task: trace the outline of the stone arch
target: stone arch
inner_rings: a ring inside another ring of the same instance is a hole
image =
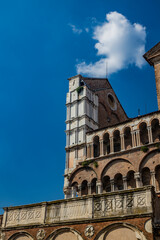
[[[103,177],[107,175],[111,178],[109,179],[113,179],[114,177],[117,173],[121,173],[123,176],[127,176],[126,175],[128,171],[129,170],[133,170],[134,172],[134,168],[131,162],[128,160],[120,158],[116,158],[118,159],[114,159],[107,164],[104,168],[101,174],[101,179],[103,179]]]
[[[156,187],[156,191],[159,192],[160,192],[160,165],[157,165],[155,168],[155,173]]]
[[[153,118],[151,122],[152,136],[153,142],[159,142],[160,140],[160,130],[159,119],[155,118],[154,119]]]
[[[118,152],[121,151],[121,144],[120,131],[121,130],[117,129],[113,132],[113,138],[114,152]]]
[[[123,190],[124,189],[123,182],[123,177],[121,173],[117,173],[114,177],[114,187],[115,191]]]
[[[83,240],[82,236],[81,235],[77,230],[70,228],[65,227],[67,228],[62,228],[58,229],[50,234],[47,238],[46,240],[72,240],[70,239],[75,240]]]
[[[91,182],[91,194],[96,194],[97,190],[96,192],[96,188],[97,178],[93,178]]]
[[[84,195],[88,195],[88,181],[87,180],[83,180],[83,181],[81,185],[81,195],[83,196]]]
[[[23,232],[19,232],[12,235],[8,240],[33,240],[33,237],[27,232],[21,231]]]
[[[93,139],[93,145],[94,157],[96,157],[100,156],[100,138],[97,134]]]
[[[82,181],[85,180],[89,183],[91,182],[93,178],[97,178],[97,174],[96,173],[92,168],[87,166],[88,167],[82,167],[74,171],[70,178],[70,185],[71,187],[72,183],[77,182],[79,186],[80,184],[81,186]]]
[[[103,154],[105,155],[110,153],[110,134],[107,132],[106,131],[103,135]]]
[[[154,170],[156,166],[156,165],[160,164],[160,159],[158,155],[160,154],[158,149],[156,149],[152,151],[145,155],[143,159],[141,161],[139,167],[139,172],[141,172],[143,168],[147,167],[151,170],[149,171],[154,171]]]
[[[124,146],[126,150],[132,148],[132,141],[131,128],[128,126],[127,126],[123,129],[124,137]]]
[[[149,122],[149,126],[151,126],[152,121],[155,119],[157,119],[160,123],[160,118],[159,120],[158,116],[154,116],[156,117],[152,117]]]
[[[141,175],[142,181],[143,186],[151,185],[151,176],[150,169],[148,167],[144,167],[141,171]]]
[[[148,127],[148,122],[144,120],[142,120],[138,123],[137,128],[138,129],[140,129],[140,125],[143,123],[145,123]]]
[[[147,240],[143,233],[139,229],[132,225],[127,223],[116,223],[108,226],[100,231],[95,238],[95,240],[130,240]]]
[[[141,145],[144,145],[149,143],[149,139],[147,126],[148,126],[146,122],[144,121],[139,124],[140,136],[140,141]]]
[[[108,176],[104,176],[102,180],[103,187],[103,191],[104,193],[107,192],[111,192],[111,188],[110,177]]]
[[[135,188],[136,188],[136,181],[134,177],[134,173],[136,173],[132,170],[130,170],[127,174],[127,187],[128,189]]]

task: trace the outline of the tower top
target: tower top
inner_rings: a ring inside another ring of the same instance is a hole
[[[152,66],[153,66],[158,63],[160,62],[160,42],[158,42],[158,43],[143,55],[143,56],[148,63]]]

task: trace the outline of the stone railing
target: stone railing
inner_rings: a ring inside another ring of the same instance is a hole
[[[147,214],[152,213],[152,198],[153,188],[150,186],[146,187],[135,189],[116,192],[105,194],[92,195],[85,197],[80,197],[72,199],[63,200],[51,202],[14,207],[4,208],[5,211],[3,217],[2,228],[14,227],[28,225],[33,225],[46,224],[75,221],[108,218],[119,217],[127,215],[132,215]]]

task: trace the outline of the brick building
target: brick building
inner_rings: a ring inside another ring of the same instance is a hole
[[[160,239],[160,43],[159,43],[146,53],[144,57],[151,66],[154,66],[156,83],[158,107],[158,111],[133,118],[128,118],[108,80],[109,79],[88,78],[78,75],[69,79],[69,90],[66,101],[67,114],[66,125],[66,163],[64,179],[64,189],[65,199],[60,201],[46,202],[28,205],[5,208],[3,216],[1,218],[1,240],[30,240],[34,239],[41,240],[134,240],[146,240]]]

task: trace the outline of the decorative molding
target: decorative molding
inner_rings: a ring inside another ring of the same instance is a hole
[[[84,233],[86,237],[91,238],[94,234],[95,230],[94,232],[94,227],[92,225],[88,225],[85,230]]]
[[[38,239],[36,240],[43,240],[44,239],[46,234],[44,230],[45,229],[39,229],[37,232],[36,238]]]

